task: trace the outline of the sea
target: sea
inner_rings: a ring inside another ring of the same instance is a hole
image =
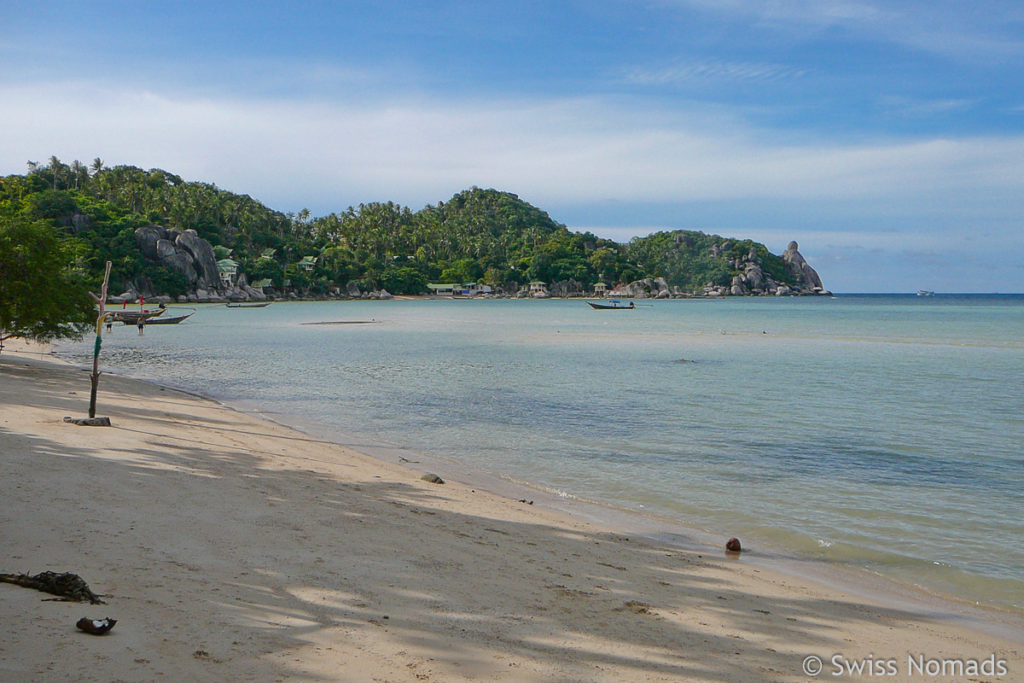
[[[635,519],[681,543],[718,544],[735,535],[751,554],[856,571],[960,602],[1021,616],[1024,603],[1024,295],[934,295],[637,300],[635,310],[594,311],[582,300],[426,300],[277,302],[261,309],[203,305],[181,325],[149,326],[140,337],[135,327],[116,326],[104,336],[100,368],[189,390],[371,454],[470,481],[502,482],[508,495],[582,505],[628,528]],[[60,346],[59,354],[78,365],[91,363],[92,339]]]

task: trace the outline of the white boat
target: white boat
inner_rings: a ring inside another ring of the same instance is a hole
[[[934,296],[935,292],[934,291],[926,290],[918,290],[917,292],[917,296],[928,297]]]

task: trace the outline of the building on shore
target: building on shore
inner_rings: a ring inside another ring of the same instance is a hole
[[[427,288],[431,295],[444,296],[452,296],[456,287],[458,287],[458,283],[428,283]]]
[[[484,296],[488,296],[493,295],[493,290],[489,285],[476,283],[464,283],[457,286],[454,290],[454,295],[467,297]]]

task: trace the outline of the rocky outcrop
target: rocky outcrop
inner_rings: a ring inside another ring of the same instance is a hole
[[[193,230],[187,230],[177,236],[175,242],[175,248],[190,256],[198,276],[198,282],[205,284],[207,289],[221,289],[221,282],[217,266],[217,260],[210,243],[203,239]]]
[[[824,288],[818,275],[800,254],[796,242],[791,242],[781,258],[791,268],[792,280],[785,278],[788,282],[778,282],[762,268],[762,260],[753,248],[745,255],[729,261],[728,265],[735,273],[727,286],[709,282],[697,295],[711,297],[734,296],[785,296],[829,294]],[[725,241],[722,246],[714,245],[708,250],[712,255],[721,256],[730,243]]]
[[[616,296],[628,298],[670,298],[672,294],[670,289],[666,281],[662,276],[657,278],[649,278],[633,281],[627,284],[619,286],[609,294]]]
[[[817,273],[806,261],[798,250],[798,245],[796,241],[791,241],[782,255],[782,259],[788,263],[801,288],[809,290],[822,292],[824,289],[821,279]]]
[[[136,245],[147,260],[181,273],[185,276],[189,288],[198,300],[218,299],[228,294],[227,289],[221,281],[217,267],[216,258],[210,243],[199,237],[194,230],[178,231],[152,225],[139,228],[135,231]]]
[[[265,293],[250,286],[247,278],[244,273],[239,273],[236,280],[235,288],[228,293],[227,298],[233,301],[263,301],[268,298]]]
[[[561,297],[582,296],[585,292],[585,288],[583,284],[573,279],[568,279],[552,283],[548,289],[551,296],[556,297]]]

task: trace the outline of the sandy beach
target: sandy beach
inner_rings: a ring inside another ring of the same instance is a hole
[[[188,394],[112,375],[101,377],[97,414],[111,418],[112,427],[83,427],[63,422],[63,416],[86,416],[90,385],[87,371],[56,362],[43,347],[15,344],[0,354],[0,573],[75,572],[106,600],[106,605],[46,601],[47,594],[0,583],[0,614],[7,631],[0,641],[0,679],[7,681],[71,680],[564,681],[806,681],[805,657],[821,658],[820,679],[1019,680],[1024,674],[1023,642],[1012,634],[1001,638],[925,612],[871,601],[752,563],[710,547],[705,551],[673,548],[454,481],[429,484],[415,464],[388,463]],[[117,618],[113,631],[97,638],[74,628],[78,618]],[[866,664],[874,676],[837,670]]]

